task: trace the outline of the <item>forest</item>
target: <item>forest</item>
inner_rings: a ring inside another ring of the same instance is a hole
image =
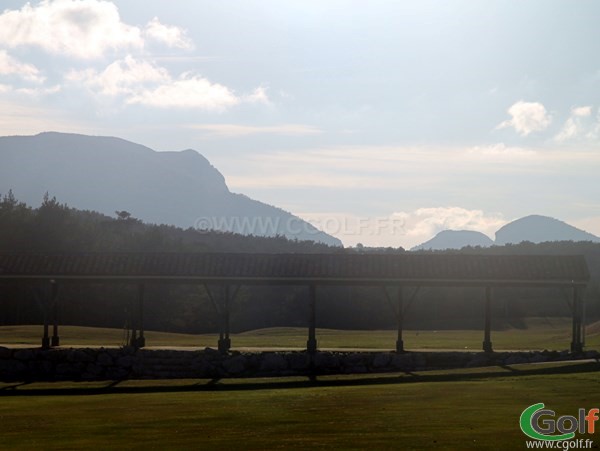
[[[271,237],[248,236],[209,230],[183,229],[167,225],[146,224],[124,211],[115,212],[114,218],[95,212],[74,209],[47,194],[37,209],[18,201],[10,191],[0,198],[0,252],[247,252],[251,253],[408,252],[401,248],[342,248],[309,241],[294,241],[281,236]],[[203,287],[197,286],[153,284],[146,292],[146,329],[171,332],[204,333],[217,331],[217,315]],[[123,328],[126,324],[136,299],[137,287],[125,284],[89,284],[81,283],[60,287],[60,320],[62,324]],[[308,291],[306,287],[260,287],[242,287],[232,307],[231,322],[233,332],[278,326],[306,326],[308,317]],[[394,315],[382,290],[374,287],[318,287],[317,327],[344,329],[383,329],[395,327]],[[414,329],[450,329],[481,328],[483,315],[483,290],[476,288],[424,288],[417,293],[405,316],[406,327]],[[557,289],[532,289],[502,288],[495,291],[493,307],[495,329],[520,326],[526,317],[548,317],[569,316],[568,293]],[[600,316],[600,243],[568,242],[527,243],[486,248],[468,247],[458,251],[435,251],[471,253],[561,255],[581,254],[586,257],[592,278],[585,293],[587,321],[597,320]],[[0,325],[25,324],[39,324],[42,320],[41,308],[30,287],[23,284],[0,284]],[[406,297],[412,297],[415,289],[407,287]]]

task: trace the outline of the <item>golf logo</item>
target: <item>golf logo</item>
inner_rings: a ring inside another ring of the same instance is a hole
[[[599,418],[600,409],[594,408],[587,410],[581,407],[578,411],[577,416],[571,415],[565,415],[557,418],[555,412],[550,409],[545,409],[545,403],[537,403],[528,407],[521,413],[520,420],[520,427],[523,433],[532,439],[544,441],[549,441],[562,442],[571,440],[575,437],[576,433],[583,434],[591,434],[595,433],[595,426]],[[586,440],[586,445],[592,441]]]

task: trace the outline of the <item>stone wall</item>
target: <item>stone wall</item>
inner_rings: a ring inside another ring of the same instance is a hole
[[[314,374],[338,374],[415,371],[429,369],[443,369],[567,360],[578,358],[599,358],[600,354],[594,350],[575,356],[565,351],[492,353],[454,352],[409,352],[401,354],[390,352],[317,352],[312,359],[306,352],[259,352],[249,353],[231,352],[224,355],[210,348],[200,351],[152,350],[128,348],[62,348],[45,350],[39,349],[16,349],[0,347],[0,380],[5,381],[105,380],[144,379],[248,377],[305,375]]]

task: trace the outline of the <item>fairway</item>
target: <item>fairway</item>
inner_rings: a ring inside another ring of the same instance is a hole
[[[495,350],[541,350],[545,349],[560,350],[569,349],[571,338],[571,323],[569,318],[529,318],[524,323],[524,327],[496,331],[492,331],[492,340]],[[405,349],[412,350],[440,349],[480,351],[484,332],[476,330],[405,330],[404,335]],[[391,349],[395,348],[396,330],[347,330],[317,329],[317,337],[320,349]],[[231,334],[233,348],[305,348],[307,337],[306,328],[286,327],[278,327]],[[118,329],[94,328],[71,326],[61,326],[59,330],[62,346],[123,346],[126,342],[126,331]],[[150,347],[216,347],[218,334],[205,334],[195,335],[147,331],[146,336],[146,344]],[[39,346],[43,327],[36,326],[0,326],[0,345],[24,345]],[[600,326],[596,324],[588,327],[586,342],[586,349],[600,349]]]
[[[304,449],[524,449],[525,436],[519,430],[518,419],[521,412],[532,403],[543,402],[560,414],[571,414],[581,407],[597,407],[600,384],[600,364],[593,362],[546,365],[526,365],[510,367],[378,376],[350,376],[324,377],[313,383],[302,378],[211,381],[132,381],[115,384],[103,383],[68,383],[0,384],[2,430],[0,448],[7,449]]]

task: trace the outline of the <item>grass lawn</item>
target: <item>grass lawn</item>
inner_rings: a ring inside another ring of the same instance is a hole
[[[549,349],[561,350],[568,349],[571,339],[571,324],[569,318],[531,318],[526,321],[526,328],[492,331],[492,341],[495,349],[515,350],[522,349],[534,350]],[[406,330],[404,334],[405,348],[410,349],[457,349],[480,350],[483,339],[483,332],[479,330],[451,330],[427,331]],[[317,337],[320,348],[358,348],[391,349],[395,347],[396,332],[391,330],[378,330],[374,331],[317,329]],[[303,328],[279,327],[232,334],[232,347],[274,347],[305,348],[308,332]],[[121,346],[125,343],[124,331],[117,329],[87,328],[72,326],[61,326],[59,332],[62,346]],[[148,346],[178,346],[215,347],[218,339],[216,334],[190,335],[148,331],[146,335]],[[0,344],[17,344],[39,346],[43,327],[38,326],[0,326]],[[587,349],[600,349],[600,327],[591,327],[586,341]]]
[[[128,381],[117,384],[97,383],[68,383],[0,384],[0,449],[303,449],[416,449],[525,449],[525,437],[518,428],[519,414],[532,403],[543,402],[558,415],[576,414],[579,407],[599,407],[600,375],[598,363],[568,363],[406,374],[323,377],[313,384],[301,378],[210,381]],[[577,436],[592,439],[596,436]]]

